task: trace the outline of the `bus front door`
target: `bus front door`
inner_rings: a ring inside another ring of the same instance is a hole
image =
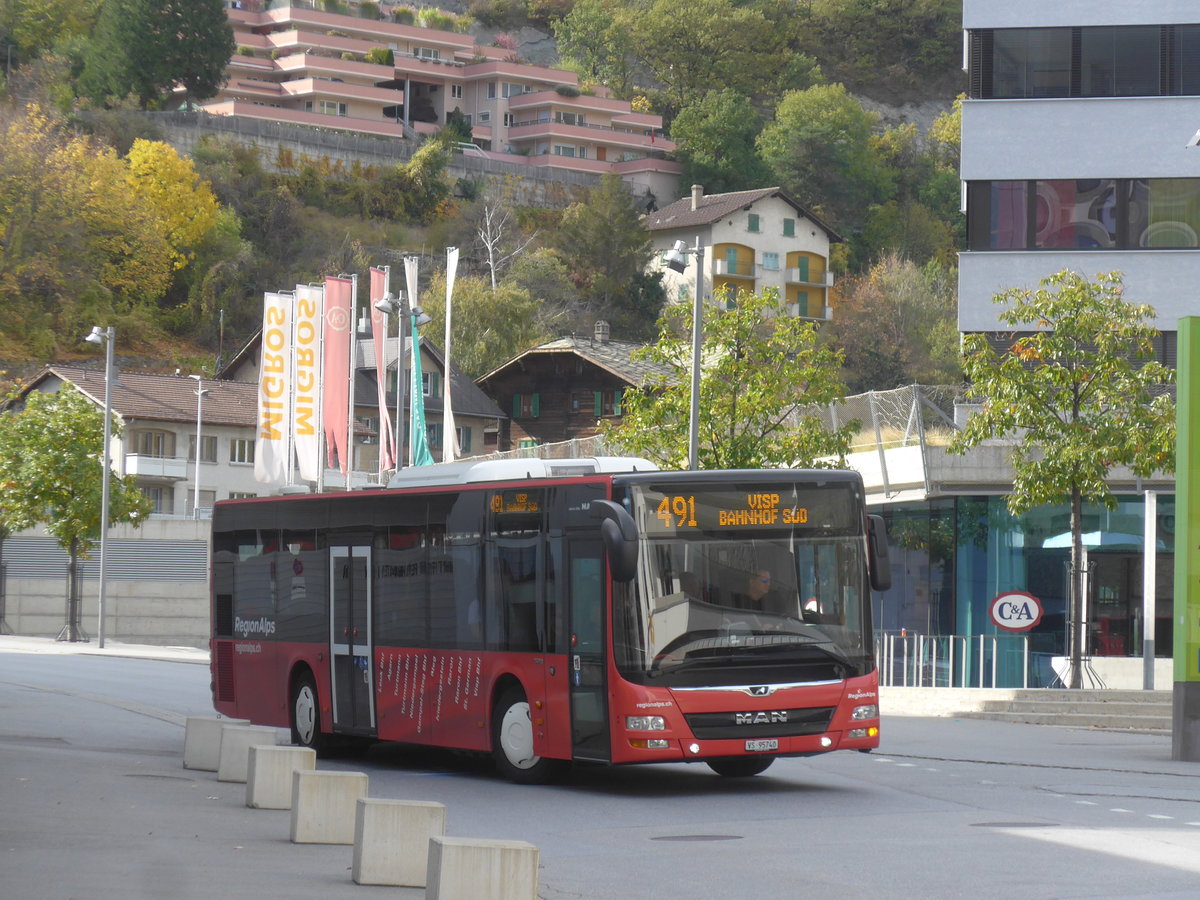
[[[611,759],[608,717],[607,688],[605,673],[605,609],[604,572],[600,542],[581,541],[571,543],[569,554],[569,607],[570,615],[568,659],[570,684],[573,758],[582,760],[606,762]]]
[[[330,548],[330,626],[331,678],[334,728],[338,731],[361,734],[373,733],[375,725],[372,661],[372,641],[370,615],[370,596],[371,548],[366,546],[336,546]]]

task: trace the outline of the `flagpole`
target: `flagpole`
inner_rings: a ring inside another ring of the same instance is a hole
[[[453,462],[457,454],[457,439],[452,404],[450,356],[451,340],[452,298],[458,260],[458,248],[450,246],[447,250],[447,265],[446,284],[447,288],[445,312],[444,372],[443,413],[443,462]]]
[[[349,319],[349,359],[348,368],[349,374],[348,397],[347,433],[345,469],[345,490],[351,490],[354,459],[353,451],[355,416],[355,390],[357,331],[357,274],[351,274],[350,314]]]

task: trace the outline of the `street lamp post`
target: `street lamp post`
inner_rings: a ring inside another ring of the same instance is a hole
[[[405,291],[399,291],[394,295],[389,293],[375,303],[375,308],[388,315],[398,314],[397,335],[397,390],[394,433],[396,442],[395,463],[397,473],[404,466],[403,453],[404,449],[406,425],[404,417],[404,409],[407,400],[406,355],[405,339],[406,325],[411,315],[417,317],[416,325],[425,324],[431,320],[419,306],[410,306]]]
[[[111,400],[111,391],[113,376],[113,350],[115,339],[115,329],[111,326],[104,328],[96,325],[84,340],[94,344],[105,344],[105,390],[102,459],[102,488],[100,532],[98,610],[98,647],[104,649],[105,643],[107,537],[109,525],[110,466],[110,449],[112,409]]]
[[[694,247],[688,248],[683,240],[676,241],[672,250],[668,252],[666,265],[675,272],[682,273],[686,267],[686,255],[694,255],[696,264],[695,285],[693,303],[692,358],[688,466],[689,470],[698,470],[700,377],[702,348],[702,329],[704,248],[698,235]]]
[[[195,392],[197,399],[197,409],[195,443],[195,475],[193,509],[193,519],[200,519],[200,466],[202,455],[202,406],[203,396],[211,391],[202,387],[202,376],[198,374],[193,374],[188,377],[196,380],[197,386]]]

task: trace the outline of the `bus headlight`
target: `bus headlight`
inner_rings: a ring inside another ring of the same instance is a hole
[[[851,716],[852,720],[859,720],[875,718],[879,717],[878,706],[875,704],[856,706],[852,711]]]
[[[666,729],[664,716],[630,716],[625,718],[627,730],[646,731],[662,731]]]

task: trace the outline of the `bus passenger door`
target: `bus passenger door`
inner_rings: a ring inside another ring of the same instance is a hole
[[[568,660],[571,702],[572,744],[574,759],[607,762],[611,757],[608,717],[607,687],[605,673],[605,640],[606,630],[604,565],[599,541],[571,541],[568,552],[569,632]]]
[[[330,602],[331,680],[334,730],[361,733],[373,730],[375,726],[370,617],[370,596],[371,548],[367,546],[330,546]]]

